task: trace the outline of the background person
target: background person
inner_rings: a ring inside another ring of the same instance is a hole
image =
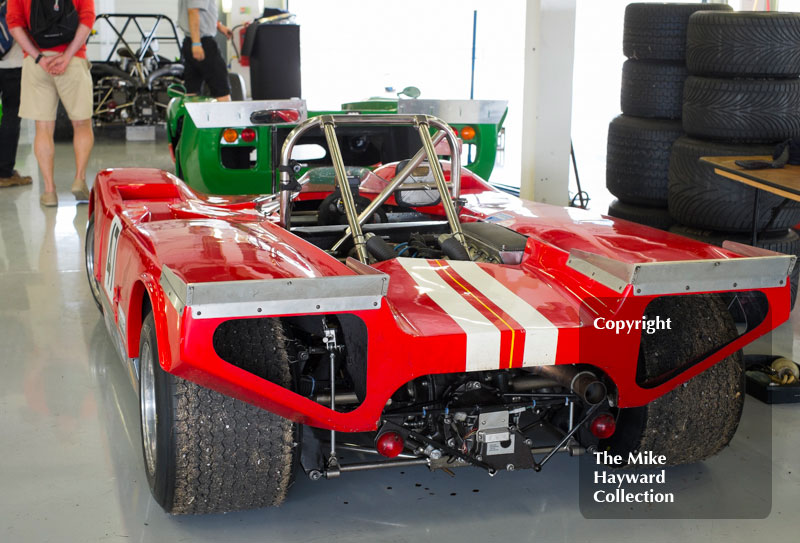
[[[15,43],[12,47],[0,61],[0,100],[2,104],[2,119],[0,119],[0,187],[6,187],[16,185],[25,185],[31,183],[31,176],[21,176],[14,168],[20,133],[20,119],[18,114],[20,99],[21,70],[23,59],[23,52],[19,44]]]
[[[47,206],[58,206],[54,177],[54,130],[59,98],[63,104],[74,128],[73,144],[75,153],[76,173],[71,190],[77,200],[88,200],[89,192],[85,180],[86,168],[94,141],[91,123],[93,108],[93,84],[86,55],[85,43],[94,23],[95,13],[93,0],[71,0],[78,13],[79,24],[71,42],[41,49],[31,37],[31,0],[8,0],[7,22],[11,34],[26,54],[22,68],[20,117],[35,120],[36,128],[34,150],[43,178],[45,189],[40,198],[40,204]],[[54,0],[32,0],[37,2]]]
[[[232,37],[232,31],[218,21],[218,9],[216,0],[179,0],[178,25],[185,35],[182,50],[185,65],[184,78],[187,95],[199,95],[204,80],[208,86],[212,97],[220,101],[230,101],[230,84],[228,78],[227,66],[214,38],[218,30],[228,38]]]

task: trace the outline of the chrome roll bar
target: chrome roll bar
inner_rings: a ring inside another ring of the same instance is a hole
[[[292,192],[290,166],[292,151],[297,141],[307,132],[317,127],[321,128],[326,138],[335,174],[335,185],[340,190],[348,224],[346,234],[331,248],[336,251],[352,234],[359,261],[368,262],[365,240],[361,227],[374,212],[411,173],[424,159],[428,159],[452,234],[466,249],[466,244],[454,202],[460,198],[460,156],[457,138],[450,127],[440,119],[427,115],[402,115],[380,114],[376,115],[326,115],[311,118],[294,128],[286,138],[281,151],[280,168],[280,225],[287,229],[290,225]],[[347,179],[346,170],[334,128],[338,125],[356,125],[361,124],[417,127],[423,147],[392,180],[367,208],[359,214]],[[434,147],[443,139],[447,138],[451,153],[451,175],[452,195],[449,190]],[[433,139],[430,134],[431,128],[439,129]]]

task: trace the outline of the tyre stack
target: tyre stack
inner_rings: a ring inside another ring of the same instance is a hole
[[[667,230],[675,223],[668,210],[668,174],[671,148],[674,141],[684,134],[681,123],[684,83],[688,75],[686,67],[686,33],[690,16],[699,10],[732,10],[729,6],[721,4],[670,4],[632,3],[626,7],[623,37],[623,51],[628,60],[623,64],[621,95],[621,115],[611,121],[608,134],[606,174],[607,189],[617,198],[609,207],[608,215]]]
[[[677,139],[673,145],[669,168],[668,201],[670,215],[680,224],[672,227],[671,231],[719,246],[726,239],[750,244],[755,190],[747,185],[728,180],[714,173],[713,168],[698,161],[701,156],[726,156],[771,155],[777,143],[800,135],[800,14],[775,12],[736,12],[705,11],[692,14],[689,20],[687,35],[687,67],[689,74],[684,87],[682,121],[686,135]],[[758,246],[769,250],[800,255],[800,237],[790,228],[800,221],[800,203],[761,190],[759,197]],[[795,299],[800,268],[796,266],[792,276],[792,306]]]

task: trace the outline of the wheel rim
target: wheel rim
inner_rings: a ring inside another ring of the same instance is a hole
[[[100,291],[95,277],[94,254],[94,225],[93,221],[87,229],[86,239],[85,262],[90,288],[95,299],[100,304]]]
[[[150,343],[145,341],[140,354],[140,365],[141,369],[139,386],[140,390],[140,404],[143,446],[145,463],[148,474],[152,476],[155,472],[157,440],[157,422],[153,355]]]

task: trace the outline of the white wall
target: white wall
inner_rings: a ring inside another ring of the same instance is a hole
[[[406,0],[399,2],[360,0],[289,0],[289,10],[296,14],[301,30],[302,94],[312,109],[339,108],[342,103],[377,96],[396,96],[395,92],[384,92],[385,87],[402,88],[413,85],[421,88],[422,98],[443,99],[469,99],[472,46],[473,11],[478,10],[474,98],[509,100],[509,112],[506,120],[507,142],[504,167],[495,169],[492,180],[519,186],[519,166],[521,146],[522,72],[525,0]]]

